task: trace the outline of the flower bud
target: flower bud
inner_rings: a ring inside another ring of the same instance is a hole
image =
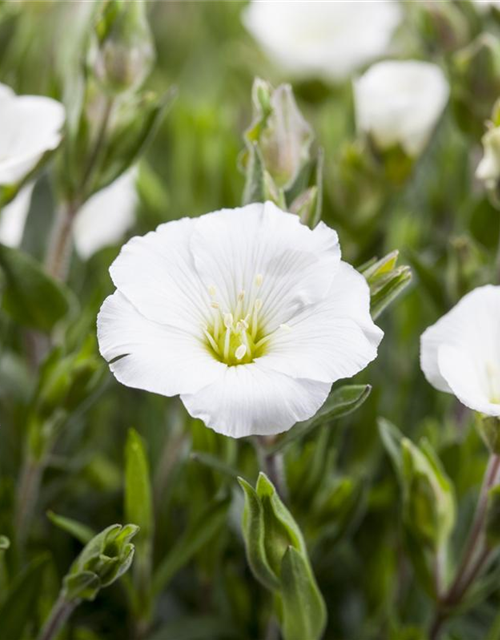
[[[127,571],[131,564],[134,553],[134,546],[130,541],[138,531],[138,527],[131,524],[123,526],[116,524],[109,527],[93,538],[84,548],[72,565],[63,582],[62,596],[68,601],[84,600],[94,600],[100,589],[111,584]]]
[[[277,188],[286,190],[292,186],[304,166],[310,159],[310,148],[313,137],[312,129],[303,117],[298,108],[290,85],[280,85],[276,90],[268,83],[258,78],[254,82],[252,91],[253,113],[253,122],[245,134],[245,139],[247,146],[247,153],[244,159],[245,169],[251,164],[251,156],[255,151],[254,144],[258,147],[265,171],[269,174]]]
[[[384,61],[374,65],[354,83],[354,92],[357,126],[359,131],[367,136],[377,153],[384,155],[399,152],[412,159],[420,155],[426,146],[448,100],[449,88],[447,80],[439,67],[430,63],[418,61]]]
[[[428,48],[432,50],[451,52],[467,44],[470,39],[471,26],[467,17],[460,6],[454,3],[446,2],[436,2],[432,0],[422,0],[418,2],[409,4],[408,9],[413,12],[415,22]],[[410,13],[409,20],[413,17]]]
[[[446,544],[452,531],[455,521],[455,500],[451,483],[445,475],[437,458],[427,442],[418,447],[404,437],[401,442],[402,465],[404,494],[404,518],[407,525],[422,544],[432,550],[438,550]]]
[[[88,61],[91,71],[99,84],[107,91],[111,93],[120,93],[139,88],[149,73],[155,57],[152,35],[145,14],[145,3],[141,0],[102,0],[91,39],[88,56]]]
[[[458,124],[464,132],[478,138],[483,131],[484,123],[489,117],[493,106],[500,93],[500,43],[496,37],[487,33],[483,33],[470,44],[453,55],[451,59],[451,66],[454,90],[452,98],[454,112]]]
[[[370,309],[372,318],[376,319],[382,312],[410,283],[412,276],[410,267],[406,266],[397,266],[399,254],[397,250],[388,254],[379,260],[374,260],[361,269],[361,272],[364,276],[370,288]]]
[[[487,190],[496,191],[500,180],[500,101],[496,101],[493,111],[492,121],[488,122],[488,130],[482,139],[484,154],[476,170],[476,178],[484,183]]]

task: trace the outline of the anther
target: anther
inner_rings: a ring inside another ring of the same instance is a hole
[[[258,287],[262,286],[263,278],[262,274],[257,274],[255,278],[255,285]]]
[[[290,331],[293,329],[288,325],[289,324],[283,323],[279,325],[280,329],[282,329],[289,332]]]
[[[245,356],[247,349],[246,345],[242,344],[236,349],[235,354],[236,359],[240,360]]]
[[[211,297],[215,297],[217,290],[216,292],[216,287],[213,285],[212,285],[208,287],[209,294]]]
[[[233,320],[233,316],[231,313],[227,313],[225,314],[224,315],[224,324],[227,330],[228,328],[228,331],[232,327],[234,319]]]

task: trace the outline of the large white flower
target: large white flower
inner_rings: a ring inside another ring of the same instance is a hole
[[[436,389],[453,394],[466,406],[478,412],[491,416],[500,416],[500,287],[488,285],[476,289],[463,297],[457,305],[423,333],[421,340],[421,367],[427,379]]]
[[[73,229],[73,238],[77,252],[82,258],[87,259],[101,248],[118,243],[133,224],[135,219],[135,209],[137,205],[137,194],[135,183],[137,174],[136,170],[132,169],[119,178],[109,186],[94,194],[78,211]],[[0,213],[0,242],[9,246],[18,247],[21,243],[27,217],[29,211],[34,183],[30,183],[20,191],[12,203],[3,208]]]
[[[367,63],[386,53],[395,29],[401,21],[402,12],[398,2],[389,0],[380,0],[376,2],[298,1],[281,2],[253,0],[243,13],[244,24],[266,52],[277,64],[295,76],[313,76],[335,81],[342,80]]]
[[[129,240],[109,270],[117,291],[104,302],[98,318],[98,337],[101,352],[117,379],[125,385],[169,396],[180,395],[189,413],[220,433],[235,437],[278,433],[315,414],[326,398],[334,381],[354,375],[375,358],[383,332],[372,322],[369,311],[369,290],[364,278],[349,265],[341,261],[337,234],[321,222],[313,231],[300,223],[299,217],[282,211],[271,203],[254,204],[238,209],[217,211],[192,220],[187,218],[161,225],[156,231]]]
[[[363,75],[354,82],[354,91],[357,126],[359,130],[370,135],[377,148],[384,150],[400,144],[405,152],[412,157],[420,154],[428,142],[433,130],[447,103],[449,94],[449,85],[441,69],[432,63],[417,61],[384,61],[374,65]]]
[[[18,96],[8,87],[0,84],[0,185],[14,185],[22,181],[37,165],[45,153],[56,148],[59,144],[61,139],[61,132],[66,114],[63,105],[52,99],[42,96]]]

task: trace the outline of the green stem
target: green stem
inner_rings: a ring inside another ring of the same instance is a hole
[[[460,604],[463,598],[485,565],[490,555],[490,550],[484,543],[484,529],[486,517],[489,490],[496,484],[500,469],[500,456],[492,454],[487,466],[470,533],[459,565],[456,572],[454,580],[447,592],[439,600],[429,633],[430,640],[437,640],[453,609]]]
[[[53,607],[48,619],[47,620],[38,637],[38,640],[53,640],[56,636],[76,607],[79,603],[79,601],[67,601],[61,594]]]
[[[79,203],[75,201],[62,205],[57,213],[51,241],[46,258],[45,264],[47,272],[53,277],[59,280],[64,281],[67,277],[72,248],[72,229],[74,220],[79,208]]]
[[[16,501],[15,526],[20,552],[22,553],[26,542],[35,506],[37,502],[44,467],[44,463],[43,459],[37,461],[28,455],[24,461],[17,492]]]
[[[261,467],[275,487],[280,497],[286,501],[288,494],[284,466],[284,461],[282,453],[278,452],[274,452],[270,450],[270,445],[274,443],[274,438],[265,436],[257,436],[255,439],[257,451]]]

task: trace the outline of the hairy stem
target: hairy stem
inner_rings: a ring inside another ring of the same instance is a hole
[[[50,614],[38,637],[38,640],[53,640],[66,621],[79,603],[79,601],[67,601],[61,594],[54,605]]]

